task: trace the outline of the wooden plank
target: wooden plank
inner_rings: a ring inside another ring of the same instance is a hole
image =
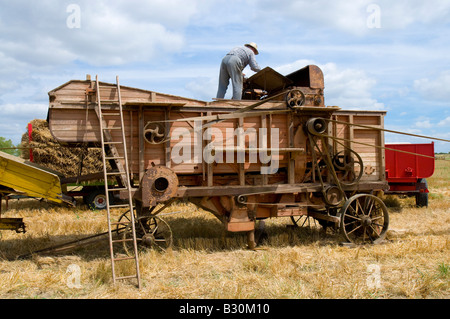
[[[213,175],[214,173],[213,168],[213,164],[209,163],[207,163],[207,184],[209,187],[213,186]],[[211,116],[212,112],[207,112],[207,116]],[[202,155],[203,160],[201,161],[204,161],[204,159]]]
[[[267,129],[267,119],[265,114],[264,113],[261,117],[260,122],[261,120],[261,125],[260,125],[262,129]],[[266,174],[262,174],[262,183],[263,185],[267,185],[268,183],[268,175]],[[267,133],[268,142],[267,140],[267,147],[270,147],[270,137]],[[267,166],[267,164],[262,164],[262,166]],[[260,145],[259,145],[260,148],[264,146]],[[260,137],[259,140],[261,140]]]
[[[239,185],[244,186],[245,184],[245,167],[244,163],[238,163]],[[238,128],[244,128],[245,125],[244,118],[239,118],[238,121]],[[244,141],[240,138],[238,138],[238,147],[242,148],[245,147],[245,141]]]
[[[142,179],[145,173],[145,155],[144,157],[145,149],[145,143],[143,134],[144,130],[144,116],[142,107],[143,106],[139,107],[138,119],[139,123],[139,129],[138,133],[139,139],[139,180],[143,180]]]
[[[384,131],[381,130],[379,133],[379,139],[378,137],[379,144],[382,148],[378,150],[379,157],[378,159],[379,161],[379,180],[384,180],[386,179],[385,154],[385,148],[384,150],[385,144],[385,135]],[[383,129],[384,127],[384,117],[380,115],[380,125]]]
[[[241,185],[225,186],[216,186],[212,187],[206,186],[186,187],[180,186],[175,197],[191,197],[218,196],[227,195],[232,196],[245,194],[269,192],[276,194],[286,194],[299,192],[315,192],[320,191],[321,187],[319,183],[307,183],[303,184],[296,184],[286,185],[288,184],[277,185],[239,186]]]
[[[351,149],[352,149],[353,146],[351,141],[355,140],[354,139],[354,126],[350,125],[349,128],[349,141],[347,143],[347,147]],[[349,123],[353,123],[353,115],[349,115]]]
[[[133,180],[134,171],[133,168],[133,164],[134,146],[133,141],[134,143],[133,132],[133,111],[130,110],[129,113],[129,126],[130,130],[129,141],[130,152],[129,159],[129,165],[130,179]]]
[[[290,184],[294,184],[295,182],[295,161],[292,153],[288,153],[288,183]],[[293,148],[294,144],[294,126],[293,117],[292,113],[289,113],[287,117],[288,137],[288,145]]]
[[[171,168],[171,144],[170,139],[169,139],[164,143],[165,145],[165,163],[166,167]],[[168,138],[170,137],[171,123],[166,121],[165,126],[165,136]],[[165,113],[165,120],[168,121],[170,118],[171,113],[169,108]]]
[[[366,114],[364,115],[359,114],[354,116],[352,124],[366,125],[375,126],[380,126],[381,124],[381,117],[376,115],[368,115]]]

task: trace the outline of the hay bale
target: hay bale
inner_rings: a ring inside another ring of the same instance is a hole
[[[46,120],[36,119],[30,122],[32,125],[32,142],[29,141],[28,131],[22,135],[21,146],[21,157],[27,160],[31,159],[29,149],[31,146],[33,154],[33,162],[40,165],[59,172],[68,177],[74,177],[80,175],[80,164],[82,161],[82,166],[81,175],[96,173],[103,171],[101,148],[88,148],[83,146],[77,147],[69,147],[61,145],[53,136],[50,131]]]

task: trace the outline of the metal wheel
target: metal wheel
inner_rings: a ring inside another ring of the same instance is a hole
[[[289,91],[286,96],[286,100],[287,106],[291,108],[296,107],[302,106],[304,104],[305,100],[305,96],[303,92],[301,90],[297,89],[292,89],[294,90]]]
[[[148,143],[153,144],[160,144],[164,142],[166,135],[165,128],[163,124],[160,123],[148,122],[144,128],[144,138]]]
[[[97,190],[94,190],[86,196],[84,200],[87,206],[92,210],[101,210],[106,209],[107,205],[105,191],[100,189],[95,189]],[[114,204],[114,197],[112,193],[110,191],[109,196],[109,201],[110,205]]]
[[[130,210],[128,210],[119,217],[118,222],[119,224],[116,225],[116,229],[115,230],[118,235],[122,230],[129,228],[127,227],[130,226],[130,231],[131,229],[131,225],[128,224],[132,222],[131,221]]]
[[[291,220],[295,226],[302,227],[307,227],[311,228],[312,226],[311,219],[312,219],[315,227],[316,224],[314,218],[311,217],[307,215],[301,215],[299,216],[290,216]]]
[[[379,243],[385,238],[389,223],[389,218],[387,209],[382,200],[375,196],[368,194],[358,194],[347,200],[341,210],[340,229],[342,234],[347,241],[357,244],[363,244],[370,243],[375,244]]]
[[[136,220],[136,237],[139,248],[155,248],[161,251],[165,251],[172,246],[172,233],[168,224],[163,220],[157,216],[153,216],[149,217],[141,217]],[[132,230],[131,223],[129,223],[122,235],[123,240],[132,238]],[[133,253],[132,241],[124,241],[123,244],[124,249],[128,255]]]
[[[362,159],[359,154],[352,150],[346,150],[338,153],[334,156],[332,162],[337,174],[340,181],[342,185],[353,185],[359,182],[363,174],[363,163]]]
[[[429,194],[425,192],[420,192],[415,195],[416,202],[416,206],[421,207],[428,207],[428,204]],[[420,179],[416,182],[421,183],[423,183],[425,187],[425,189],[428,189],[428,185],[426,179]]]

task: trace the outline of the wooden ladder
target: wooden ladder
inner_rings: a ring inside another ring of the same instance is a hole
[[[96,79],[96,92],[97,96],[96,113],[99,119],[102,151],[106,203],[110,251],[113,283],[115,284],[117,280],[129,279],[136,278],[138,287],[141,288],[141,284],[136,234],[134,210],[131,189],[131,184],[129,170],[123,115],[119,79],[117,75],[116,80],[117,100],[102,100],[100,92],[101,87],[97,74]],[[122,208],[128,206],[130,215],[132,237],[128,239],[117,239],[113,238],[112,226],[115,225],[119,226],[125,223],[111,221],[111,208]],[[133,259],[135,263],[135,275],[120,276],[116,275],[116,262]],[[114,244],[122,243],[129,240],[133,245],[134,256],[121,257],[117,257],[114,252]],[[110,192],[127,191],[128,204],[111,205],[109,200]],[[120,117],[120,121],[115,120],[115,126],[108,126],[108,122],[104,119],[109,117]],[[102,104],[109,104],[108,110],[112,109],[111,105],[117,105],[118,107],[114,113],[104,111]],[[114,176],[120,187],[110,187],[108,180]],[[114,171],[107,171],[106,161],[109,161]],[[115,140],[113,140],[112,133],[113,130],[121,133],[119,137],[115,135]],[[119,154],[117,146],[122,146],[123,150],[123,155]],[[111,89],[111,86],[102,86]]]

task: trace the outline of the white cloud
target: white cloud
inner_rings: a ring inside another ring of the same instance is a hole
[[[387,27],[392,28],[404,28],[409,26],[414,23],[429,24],[435,24],[440,22],[449,23],[450,4],[448,1],[432,0],[426,1],[426,2],[418,0],[407,0],[395,1],[383,0],[379,2],[382,9],[382,14],[386,22]]]
[[[13,117],[18,117],[29,118],[34,115],[38,117],[38,118],[42,118],[46,117],[48,109],[48,104],[38,104],[34,103],[30,104],[25,103],[21,104],[13,104],[9,103],[7,104],[3,104],[0,108],[0,117],[3,121]]]
[[[205,101],[210,101],[211,99],[216,97],[218,86],[218,77],[200,77],[191,81],[186,84],[186,89],[192,94],[194,98]],[[230,92],[232,92],[232,87],[231,81],[225,98],[229,98]]]
[[[312,65],[316,64],[316,62],[312,60],[305,59],[295,60],[294,62],[275,67],[274,70],[278,72],[283,75],[287,75],[304,67],[308,65]]]
[[[184,43],[183,29],[197,10],[197,2],[193,1],[187,6],[182,0],[173,0],[169,1],[155,0],[149,2],[135,1],[93,1],[81,0],[77,2],[80,9],[80,28],[69,28],[66,22],[71,13],[66,11],[68,4],[63,2],[41,1],[26,2],[18,1],[9,4],[7,9],[0,13],[0,26],[4,31],[0,36],[0,52],[18,61],[28,63],[34,66],[62,64],[77,60],[94,65],[117,65],[160,58],[164,58],[166,54],[179,51]]]
[[[322,67],[325,79],[325,90],[328,102],[328,103],[350,109],[380,110],[384,109],[384,104],[377,101],[376,99],[372,98],[372,91],[377,81],[372,77],[368,76],[364,70],[353,69],[349,68],[341,69],[334,63],[328,63]]]
[[[439,127],[445,127],[450,128],[450,116],[446,117],[443,121],[442,119],[438,124]]]
[[[27,123],[34,119],[45,119],[47,116],[48,108],[48,104],[28,103],[20,103],[16,104],[10,103],[0,105],[0,117],[3,121],[0,121],[0,136],[4,137],[7,139],[11,139],[14,144],[19,144],[22,135],[26,130]]]
[[[371,92],[376,84],[376,80],[368,75],[362,70],[347,68],[343,68],[332,62],[327,63],[322,65],[318,64],[311,60],[298,60],[291,63],[279,66],[275,68],[281,74],[285,75],[311,64],[317,64],[321,69],[324,75],[325,89],[325,101],[327,105],[333,105],[348,109],[384,110],[384,105],[373,98]]]
[[[435,100],[439,100],[447,102],[450,100],[450,70],[446,70],[441,72],[435,79],[424,78],[414,81],[414,88],[422,94],[422,95],[427,97],[427,99]]]
[[[255,8],[266,12],[266,15],[278,21],[284,20],[288,23],[296,25],[300,24],[315,28],[320,27],[328,29],[332,29],[355,35],[364,35],[371,31],[371,22],[373,18],[373,14],[379,14],[380,30],[391,30],[404,29],[416,23],[423,24],[433,24],[441,22],[446,23],[450,22],[450,3],[446,1],[436,0],[425,1],[415,0],[400,0],[396,1],[386,0],[363,0],[343,1],[317,0],[313,1],[305,0],[299,0],[295,1],[287,0],[273,1],[265,0]],[[375,7],[377,12],[373,10]]]
[[[424,120],[422,121],[416,121],[415,123],[415,127],[422,128],[432,128],[433,126],[433,124],[428,120]]]

